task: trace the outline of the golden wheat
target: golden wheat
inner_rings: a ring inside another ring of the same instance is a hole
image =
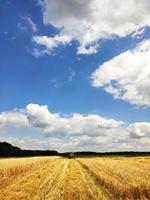
[[[146,199],[150,199],[150,158],[145,157],[141,158],[137,157],[133,158],[129,157],[115,157],[110,158],[101,158],[79,159],[79,161],[84,168],[88,171],[103,188],[105,188],[110,191],[116,199],[139,199],[143,200]]]
[[[146,200],[150,199],[150,157],[96,157],[86,158],[70,159],[58,157],[37,157],[33,158],[24,158],[2,159],[0,161],[0,200],[111,200],[122,200]]]

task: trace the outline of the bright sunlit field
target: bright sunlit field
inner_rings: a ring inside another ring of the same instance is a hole
[[[90,157],[70,159],[59,157],[36,157],[34,158],[22,158],[0,159],[0,200],[72,200],[102,200],[111,199],[113,200],[126,199],[130,200],[135,199],[142,200],[150,199],[150,157]]]

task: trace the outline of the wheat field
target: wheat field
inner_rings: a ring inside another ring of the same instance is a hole
[[[146,200],[150,199],[150,157],[90,157],[70,159],[61,157],[36,157],[34,158],[20,158],[0,159],[0,200],[120,200]]]

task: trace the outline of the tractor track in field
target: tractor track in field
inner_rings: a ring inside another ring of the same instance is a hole
[[[106,199],[115,200],[114,198],[115,198],[113,194],[106,186],[105,188],[105,184],[104,180],[100,179],[100,177],[99,177],[90,169],[88,165],[87,165],[81,161],[77,159],[77,161],[81,166],[85,172],[86,175],[87,173],[89,177],[90,176],[94,183],[94,185],[97,185],[102,192],[103,190],[104,198],[103,196],[102,200],[105,199],[106,196]],[[98,199],[99,200],[99,197]],[[101,197],[100,199],[101,200]]]
[[[17,174],[17,168],[7,168],[13,171],[6,173],[5,181],[3,184],[3,179],[0,180],[0,183],[2,183],[2,187],[0,187],[0,200],[108,200],[131,199],[148,200],[150,195],[149,188],[149,168],[140,162],[139,166],[136,173],[138,178],[135,182],[135,178],[130,175],[130,171],[134,173],[135,165],[128,163],[133,168],[127,171],[126,166],[126,162],[122,161],[121,162],[123,166],[123,172],[121,166],[115,163],[111,166],[119,167],[116,169],[110,166],[110,161],[105,164],[106,161],[93,159],[83,158],[70,159],[62,157],[50,158],[43,163],[37,162],[35,167],[34,166],[29,169],[29,162],[27,162],[27,165],[22,165],[23,166],[23,170],[19,170]],[[146,167],[147,177],[143,177],[143,170],[142,166]],[[18,169],[20,169],[21,165],[11,165],[12,166],[18,166]],[[24,173],[24,168],[26,166],[27,168]],[[125,172],[127,173],[125,177],[123,176]],[[140,180],[140,186],[137,180]],[[131,180],[128,184],[127,180]],[[133,183],[136,183],[136,188]],[[113,159],[110,160],[113,162]]]
[[[28,173],[17,179],[12,183],[5,188],[0,191],[0,200],[108,200],[112,199],[109,192],[100,184],[100,182],[89,169],[86,165],[77,159],[57,158],[57,159],[49,162],[49,163],[41,165],[38,169],[32,171],[32,170]]]
[[[90,189],[92,196],[90,199],[91,200],[114,200],[114,197],[113,196],[108,189],[104,187],[101,183],[101,179],[100,181],[99,179],[92,170],[89,169],[89,167],[77,159],[76,160],[80,166],[82,173],[83,171],[82,175],[84,178],[86,182],[86,183]]]
[[[89,163],[83,163],[85,162],[77,158],[77,161],[87,172],[93,179],[96,182],[95,185],[98,184],[100,188],[102,188],[106,195],[108,195],[108,199],[117,200],[125,199],[127,200],[131,199],[132,200],[147,200],[149,199],[150,191],[148,187],[144,188],[144,189],[134,185],[129,188],[126,189],[124,183],[128,185],[127,180],[125,183],[124,179],[123,182],[121,186],[122,187],[121,191],[120,188],[116,190],[116,185],[112,185],[113,181],[116,182],[118,181],[117,186],[120,184],[121,180],[121,178],[123,179],[120,174],[116,173],[118,172],[113,172],[113,174],[108,166],[102,166],[98,163],[92,167],[91,167]],[[108,181],[106,176],[106,179],[102,174],[101,176],[101,171],[104,171],[104,173],[110,176],[114,176],[114,180]],[[120,178],[120,181],[117,180],[119,180]],[[103,200],[103,198],[101,199]]]
[[[56,167],[52,174],[48,175],[41,185],[40,185],[37,193],[33,198],[33,200],[106,200],[110,199],[110,197],[93,178],[85,168],[75,159],[64,159],[63,162]]]
[[[67,159],[63,159],[63,162],[57,166],[53,172],[45,178],[45,179],[39,187],[37,194],[34,196],[33,200],[55,200],[62,199],[64,192],[65,181],[68,168],[69,160]]]

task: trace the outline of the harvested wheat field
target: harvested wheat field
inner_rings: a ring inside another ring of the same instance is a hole
[[[139,200],[150,199],[150,157],[99,157],[79,158],[71,159],[59,157],[37,157],[33,158],[22,158],[0,159],[0,200],[72,200],[105,200],[110,199],[115,200],[124,199],[133,200],[131,199]]]

